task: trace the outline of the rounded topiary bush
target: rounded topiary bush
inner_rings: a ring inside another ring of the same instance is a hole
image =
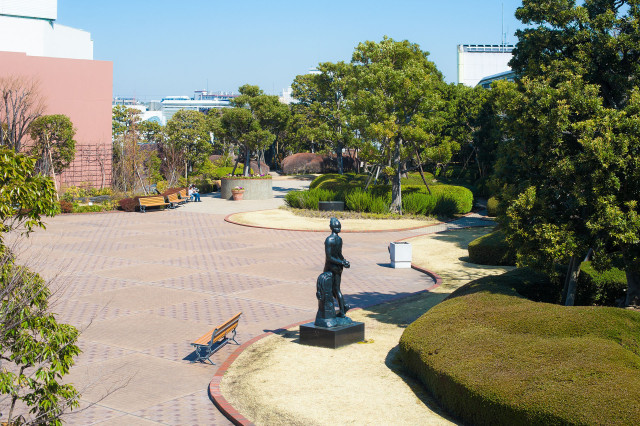
[[[515,266],[516,262],[515,250],[511,249],[506,240],[506,236],[502,230],[497,230],[474,240],[468,245],[469,258],[471,262],[482,265]]]
[[[401,359],[448,412],[464,423],[478,425],[552,424],[637,424],[640,414],[640,312],[604,307],[567,307],[527,300],[514,289],[518,280],[527,280],[531,273],[518,274],[511,273],[479,279],[461,288],[457,295],[434,307],[407,328],[401,337],[399,351]]]
[[[487,200],[487,215],[490,217],[496,217],[498,213],[499,202],[495,196],[491,197]]]

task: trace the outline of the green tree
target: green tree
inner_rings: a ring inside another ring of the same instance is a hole
[[[640,38],[639,6],[637,1],[587,0],[578,7],[574,1],[558,0],[533,1],[525,0],[515,15],[529,28],[518,32],[519,41],[511,64],[522,77],[517,90],[502,100],[506,134],[496,169],[506,187],[503,197],[510,206],[501,220],[505,223],[511,241],[519,251],[519,262],[548,269],[555,263],[569,261],[571,278],[576,276],[578,261],[590,247],[596,249],[596,259],[603,263],[610,251],[621,250],[625,258],[628,283],[627,304],[640,304],[640,223],[637,204],[640,197],[638,166],[640,151],[638,80],[639,74],[637,45]]]
[[[79,333],[74,327],[59,323],[48,309],[49,290],[45,283],[38,275],[15,263],[15,258],[5,243],[3,235],[12,230],[30,233],[34,227],[45,227],[41,216],[53,216],[56,210],[55,191],[52,181],[47,177],[34,173],[35,159],[14,152],[8,149],[0,149],[0,218],[2,222],[0,233],[0,359],[2,367],[0,371],[0,404],[3,408],[0,419],[8,424],[61,424],[60,417],[64,411],[78,405],[79,395],[72,385],[62,383],[62,378],[73,364],[73,359],[81,350],[75,345]]]
[[[388,168],[392,170],[392,211],[401,211],[402,204],[400,179],[405,172],[405,165],[408,160],[417,157],[439,161],[448,161],[446,157],[451,155],[459,146],[456,142],[442,135],[443,116],[442,111],[443,106],[442,95],[444,85],[441,74],[432,62],[428,60],[428,53],[421,50],[419,46],[406,41],[398,42],[386,37],[379,43],[369,41],[361,43],[356,47],[352,60],[354,67],[353,79],[356,90],[350,97],[353,101],[353,121],[359,128],[364,139],[369,145],[368,151],[375,152],[389,159]]]
[[[146,120],[140,122],[138,126],[138,131],[140,132],[141,138],[144,142],[149,143],[159,144],[163,142],[166,136],[164,127],[159,122]]]
[[[338,171],[341,175],[344,170],[342,157],[343,149],[353,144],[354,136],[354,129],[351,125],[350,106],[348,98],[354,89],[352,74],[352,65],[342,62],[334,63],[326,62],[317,66],[318,73],[297,76],[292,84],[293,96],[300,103],[296,106],[297,112],[297,125],[296,133],[305,139],[313,141],[321,150],[330,149],[336,153],[338,164]]]
[[[278,97],[273,95],[266,95],[258,86],[244,85],[239,88],[240,95],[231,102],[237,107],[249,109],[256,121],[253,125],[252,133],[246,137],[243,144],[245,157],[244,162],[245,166],[243,174],[248,174],[248,165],[250,158],[251,152],[257,153],[258,167],[258,172],[262,174],[261,167],[261,162],[264,161],[264,150],[274,144],[277,144],[282,133],[286,129],[290,116],[289,107],[279,101]]]
[[[171,145],[172,150],[183,154],[185,178],[187,180],[189,172],[195,170],[202,165],[212,149],[212,145],[210,140],[209,127],[204,114],[198,111],[188,110],[178,110],[167,123],[166,128],[167,144]]]
[[[76,141],[74,140],[75,130],[71,121],[66,115],[57,114],[42,116],[33,121],[30,127],[30,135],[33,142],[30,153],[38,159],[37,168],[42,174],[52,177],[57,188],[56,173],[60,174],[64,169],[68,167],[75,157],[75,149]]]
[[[223,109],[220,128],[218,129],[219,137],[223,137],[239,147],[242,155],[244,164],[243,175],[249,176],[250,168],[251,152],[266,148],[275,140],[275,136],[268,131],[261,128],[258,121],[249,109],[240,107]],[[239,162],[240,156],[238,156],[234,170]]]

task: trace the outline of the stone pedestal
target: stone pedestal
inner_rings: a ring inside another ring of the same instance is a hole
[[[412,254],[412,248],[410,243],[406,242],[391,242],[389,249],[391,264],[392,268],[411,268]]]
[[[364,323],[360,322],[354,322],[348,325],[327,328],[315,326],[313,322],[311,322],[300,326],[300,343],[312,346],[316,346],[330,348],[336,348],[365,340]]]

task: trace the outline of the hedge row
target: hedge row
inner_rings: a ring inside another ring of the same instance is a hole
[[[484,265],[515,266],[516,262],[516,256],[515,251],[510,248],[506,240],[506,236],[502,230],[497,230],[488,234],[478,238],[469,243],[468,249],[470,260],[473,263]]]
[[[336,193],[333,191],[315,188],[317,189],[302,191],[290,191],[285,196],[285,204],[290,207],[302,209],[317,210],[319,209],[319,201],[334,201],[336,197]]]
[[[368,179],[367,175],[344,174],[326,174],[317,178],[311,183],[309,192],[320,190],[327,190],[334,194],[334,198],[326,201],[344,201],[347,209],[351,211],[381,213],[387,212],[391,201],[391,185],[370,185],[368,191],[362,190]],[[435,215],[452,216],[456,214],[465,214],[472,210],[473,202],[473,193],[468,189],[457,185],[430,185],[430,193],[424,185],[402,185],[402,208],[405,213],[420,215]],[[293,199],[305,197],[300,194],[292,194],[287,204],[293,207],[306,204]],[[314,198],[313,194],[307,195],[307,197]],[[313,205],[311,202],[306,205]]]
[[[626,296],[627,282],[626,275],[623,269],[623,265],[618,264],[620,263],[615,261],[612,267],[604,271],[596,271],[590,262],[582,262],[581,269],[576,290],[576,305],[589,305],[612,306],[617,306],[617,301]]]
[[[449,299],[434,307],[407,328],[400,339],[400,356],[407,367],[414,372],[445,409],[464,423],[478,425],[554,424],[636,424],[640,416],[640,313],[622,309],[602,307],[567,307],[529,301],[513,288],[538,286],[529,270],[516,270],[506,274],[479,279],[456,291]]]

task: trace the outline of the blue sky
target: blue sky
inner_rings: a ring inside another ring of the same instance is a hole
[[[234,91],[243,83],[257,84],[267,93],[277,94],[290,85],[296,75],[305,73],[320,62],[349,61],[356,44],[366,40],[380,41],[385,34],[397,40],[406,39],[421,46],[444,75],[447,82],[456,82],[456,48],[457,44],[497,44],[501,43],[502,11],[504,6],[504,28],[507,42],[515,43],[514,31],[521,26],[513,14],[522,1],[506,0],[456,0],[452,1],[412,0],[326,0],[322,1],[262,0],[227,1],[213,0],[110,0],[106,1],[58,0],[58,23],[89,31],[94,41],[94,59],[113,61],[114,73],[114,96],[133,97],[148,101],[171,95],[193,95],[193,90]]]

